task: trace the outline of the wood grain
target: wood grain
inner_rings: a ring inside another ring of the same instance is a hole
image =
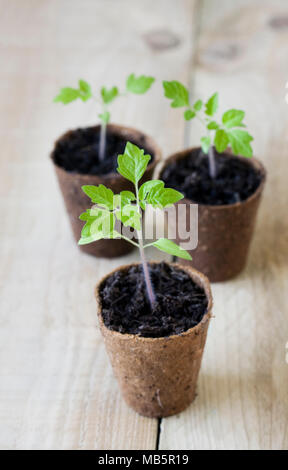
[[[185,0],[177,3],[171,0],[136,2],[132,0],[14,0],[8,1],[0,0],[0,98],[1,168],[0,203],[1,210],[0,341],[0,449],[154,449],[157,437],[157,421],[140,417],[126,407],[113,377],[96,324],[95,302],[93,296],[94,285],[101,276],[117,266],[138,259],[137,254],[115,260],[97,260],[80,253],[74,244],[53,170],[48,158],[54,140],[68,128],[95,124],[98,112],[93,103],[76,103],[67,107],[51,103],[60,86],[75,84],[79,77],[87,79],[96,89],[103,85],[124,84],[126,76],[132,72],[151,74],[159,78],[173,78],[176,69],[179,77],[187,82],[193,47],[192,34],[194,0]],[[112,109],[113,121],[137,127],[153,135],[166,152],[178,149],[182,144],[185,126],[175,113],[170,113],[160,93],[161,85],[159,81],[146,98],[134,96],[119,100]]]
[[[284,99],[288,77],[287,51],[288,29],[287,1],[249,0],[220,1],[166,0],[136,2],[132,0],[0,0],[0,123],[1,145],[0,167],[1,255],[0,300],[0,449],[154,449],[157,436],[157,422],[138,416],[124,404],[115,381],[97,328],[93,288],[99,278],[114,267],[137,259],[137,253],[117,260],[96,260],[79,252],[73,241],[52,167],[47,157],[55,139],[66,129],[95,123],[97,115],[93,104],[76,103],[68,107],[52,104],[51,99],[63,84],[73,85],[81,75],[96,86],[122,84],[129,72],[153,74],[160,79],[178,79],[190,84],[193,96],[204,98],[217,89],[220,94],[222,110],[232,106],[246,109],[249,129],[255,137],[254,152],[266,165],[269,175],[247,270],[234,281],[213,285],[215,319],[211,323],[199,385],[199,397],[185,413],[161,421],[160,449],[288,449],[288,365],[285,361],[288,338],[287,307],[288,278],[287,159],[287,134],[288,106]],[[186,145],[199,143],[200,130],[196,124],[185,129],[181,111],[171,110],[168,101],[162,100],[160,80],[146,98],[134,97],[116,102],[112,110],[113,121],[141,128],[152,135],[163,149],[166,156]]]
[[[288,449],[288,365],[286,361],[288,334],[287,310],[288,275],[287,160],[287,139],[288,107],[284,100],[286,92],[285,85],[288,79],[287,47],[288,33],[288,10],[286,1],[241,1],[233,2],[226,0],[220,2],[205,0],[203,4],[192,90],[195,98],[205,98],[218,89],[220,96],[220,107],[224,110],[231,106],[246,110],[246,120],[251,133],[255,136],[254,152],[266,165],[268,172],[268,181],[261,207],[256,231],[247,268],[243,274],[233,281],[212,285],[215,319],[211,322],[198,390],[199,396],[191,407],[182,415],[163,420],[160,441],[160,449]],[[200,128],[194,124],[190,129],[190,144],[199,143]]]

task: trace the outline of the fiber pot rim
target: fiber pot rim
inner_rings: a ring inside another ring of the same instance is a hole
[[[154,157],[152,161],[148,164],[146,171],[152,169],[161,161],[162,157],[162,152],[160,148],[154,139],[149,135],[137,129],[131,127],[125,126],[118,124],[111,123],[107,125],[107,129],[111,131],[116,135],[123,136],[123,131],[128,133],[129,132],[133,134],[137,137],[141,135],[146,137],[148,144],[154,152]],[[77,130],[79,128],[69,129],[62,134],[56,140],[50,155],[52,162],[58,169],[66,174],[70,174],[74,176],[81,176],[82,178],[86,178],[97,177],[102,179],[100,180],[108,180],[112,178],[123,179],[123,176],[116,172],[117,171],[104,174],[96,174],[73,172],[68,171],[59,164],[55,162],[54,153],[60,141]],[[95,129],[96,132],[101,128],[100,124],[93,126],[87,126],[79,127],[82,129]]]
[[[107,328],[102,317],[102,305],[100,295],[100,289],[102,284],[112,275],[116,272],[126,270],[133,266],[140,266],[140,262],[139,262],[122,265],[114,269],[100,279],[96,285],[95,290],[95,295],[98,309],[97,310],[97,315],[101,326],[111,334],[116,335],[124,340],[129,340],[133,338],[137,338],[137,341],[146,342],[153,342],[157,341],[166,342],[170,340],[176,340],[180,337],[184,337],[190,335],[192,332],[197,335],[202,326],[211,319],[212,315],[211,311],[213,304],[212,294],[209,279],[199,271],[187,265],[181,265],[178,263],[165,262],[169,265],[175,266],[179,269],[188,273],[194,282],[203,288],[205,292],[208,301],[207,310],[200,322],[198,324],[182,333],[167,336],[155,337],[143,337],[135,334],[123,333]],[[153,261],[149,261],[149,264],[160,264],[160,262]]]
[[[240,160],[253,167],[254,169],[259,171],[262,178],[257,188],[247,199],[230,204],[215,205],[207,204],[200,203],[193,200],[185,197],[182,201],[190,201],[195,204],[204,208],[211,210],[226,210],[239,207],[247,204],[253,199],[257,197],[263,190],[267,177],[267,171],[262,162],[254,156],[250,158],[245,157],[233,154],[228,152],[225,152],[220,154],[228,158],[231,157],[236,158]],[[181,151],[176,152],[171,155],[166,159],[162,160],[161,165],[157,172],[157,177],[162,178],[162,174],[165,168],[175,160],[179,160],[186,157],[188,153],[193,152],[191,151],[202,149],[199,147],[191,147]]]

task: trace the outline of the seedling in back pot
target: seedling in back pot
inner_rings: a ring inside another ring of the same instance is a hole
[[[166,188],[162,180],[155,180],[147,181],[139,187],[139,183],[145,172],[151,157],[138,147],[128,141],[123,155],[118,155],[118,166],[117,171],[126,179],[134,184],[135,191],[123,191],[115,195],[112,190],[101,184],[97,186],[86,185],[81,187],[95,205],[80,216],[80,219],[86,222],[79,243],[80,245],[87,244],[105,238],[121,238],[139,248],[148,297],[152,309],[156,301],[144,250],[149,246],[153,246],[166,253],[185,259],[191,260],[189,253],[167,238],[161,238],[151,243],[144,244],[143,237],[143,212],[150,205],[155,208],[163,210],[182,199],[183,195],[174,189]],[[120,221],[125,227],[129,227],[136,232],[136,241],[129,238],[115,229],[116,220]]]
[[[215,115],[218,109],[218,93],[214,93],[205,103],[200,99],[191,104],[190,100],[189,91],[184,85],[177,81],[164,81],[163,85],[166,97],[172,100],[171,107],[176,108],[181,107],[185,107],[184,116],[185,120],[189,121],[195,118],[198,119],[206,130],[206,135],[201,138],[201,145],[203,153],[208,155],[209,161],[209,168],[210,178],[217,178],[217,161],[216,163],[214,147],[218,153],[223,153],[230,145],[234,155],[241,155],[245,157],[252,157],[253,152],[250,144],[253,138],[244,128],[246,127],[243,121],[245,115],[244,111],[236,109],[228,109],[222,116],[221,120],[216,120]]]
[[[126,81],[126,90],[123,92],[119,91],[118,87],[114,86],[110,88],[102,87],[98,96],[93,95],[91,85],[82,79],[79,80],[77,88],[66,87],[61,89],[59,93],[54,100],[56,102],[61,102],[64,104],[68,104],[78,99],[82,100],[84,103],[90,99],[95,99],[99,105],[101,110],[98,116],[101,122],[99,156],[100,162],[105,158],[106,140],[106,127],[110,120],[111,114],[109,110],[110,104],[117,98],[125,95],[129,93],[138,94],[143,94],[148,91],[155,80],[153,77],[142,75],[136,78],[135,74],[130,74]]]
[[[172,155],[166,160],[160,175],[167,185],[184,193],[188,211],[190,203],[198,203],[198,244],[193,253],[193,266],[208,276],[211,281],[223,281],[235,277],[244,268],[255,223],[255,219],[265,180],[265,170],[260,162],[252,158],[253,152],[251,145],[253,138],[245,128],[244,120],[245,112],[234,108],[229,109],[218,119],[216,115],[218,108],[218,93],[214,93],[205,103],[199,99],[192,103],[187,87],[177,81],[165,81],[163,84],[165,96],[170,99],[172,108],[184,108],[184,120],[189,121],[195,119],[199,120],[205,130],[205,134],[201,138],[201,147],[197,146],[183,150]],[[181,242],[181,237],[176,238],[176,242]]]
[[[76,88],[67,87],[61,89],[54,101],[68,104],[78,99],[85,102],[90,100],[92,106],[95,102],[95,115],[98,109],[101,124],[86,127],[80,127],[66,131],[55,143],[51,156],[68,213],[74,236],[78,243],[83,225],[79,219],[79,215],[87,204],[87,197],[80,188],[84,185],[98,185],[102,183],[113,191],[118,192],[131,189],[131,182],[125,179],[117,171],[117,156],[123,153],[127,141],[140,146],[151,156],[151,160],[141,183],[151,178],[153,171],[161,156],[161,151],[153,139],[141,130],[135,129],[118,124],[110,123],[111,107],[114,101],[121,97],[131,94],[141,95],[149,90],[154,81],[153,77],[143,75],[137,76],[130,74],[127,79],[125,88],[122,92],[115,86],[110,88],[102,87],[95,95],[89,83],[80,79]],[[123,240],[109,240],[105,239],[91,245],[80,246],[80,250],[98,257],[105,257],[110,258],[124,255],[131,251],[131,245]],[[136,109],[138,114],[142,112],[141,107]]]

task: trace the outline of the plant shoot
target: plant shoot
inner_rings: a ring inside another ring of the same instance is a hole
[[[109,109],[110,104],[118,97],[126,95],[129,93],[138,94],[143,94],[147,92],[155,80],[153,77],[142,75],[136,78],[135,74],[130,74],[126,81],[126,89],[123,93],[119,91],[118,87],[114,86],[111,88],[102,87],[98,97],[93,94],[91,86],[83,79],[78,80],[78,88],[65,87],[60,90],[59,94],[55,97],[54,102],[60,102],[64,104],[68,104],[80,98],[84,102],[90,99],[95,99],[100,108],[100,112],[98,116],[101,122],[99,153],[99,160],[103,161],[105,157],[106,143],[106,128],[111,116]]]
[[[246,127],[243,121],[245,114],[243,110],[231,109],[227,110],[222,116],[221,120],[216,120],[214,117],[218,109],[218,93],[214,93],[204,104],[202,100],[198,100],[193,104],[191,103],[188,89],[178,81],[163,81],[164,92],[166,97],[172,100],[171,107],[176,108],[185,106],[184,117],[187,121],[197,118],[206,129],[206,135],[201,138],[201,147],[203,152],[208,155],[210,177],[214,180],[217,176],[217,169],[214,148],[218,153],[222,153],[230,146],[235,155],[241,155],[247,157],[252,157],[253,151],[250,142],[254,139],[244,128]]]
[[[166,253],[182,258],[191,260],[189,253],[167,238],[161,238],[151,243],[144,244],[143,235],[143,218],[142,213],[150,204],[153,208],[164,209],[184,198],[181,193],[173,189],[165,188],[164,182],[160,180],[153,180],[145,182],[139,188],[139,183],[145,172],[151,157],[135,145],[127,141],[124,154],[118,156],[118,173],[134,184],[135,191],[123,191],[115,195],[112,190],[101,184],[97,186],[86,185],[81,188],[95,205],[80,215],[80,219],[86,222],[81,233],[80,245],[87,244],[105,238],[121,238],[138,247],[142,263],[147,292],[151,307],[155,304],[155,296],[145,255],[145,249],[149,246],[153,246]],[[130,239],[115,229],[116,220],[120,221],[123,225],[136,231],[137,241]]]

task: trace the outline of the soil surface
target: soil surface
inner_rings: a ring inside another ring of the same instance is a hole
[[[254,193],[261,181],[261,175],[250,165],[228,154],[228,158],[223,154],[219,154],[215,153],[217,172],[217,177],[212,180],[209,174],[208,156],[204,154],[199,149],[195,149],[184,158],[178,160],[170,164],[163,172],[161,177],[169,187],[176,189],[184,194],[186,198],[200,204],[213,205],[225,205],[232,204],[245,200]]]
[[[195,326],[200,322],[207,310],[208,301],[204,289],[196,284],[186,272],[172,265],[163,262],[149,265],[152,282],[157,301],[152,311],[148,298],[141,265],[131,266],[128,271],[118,271],[110,276],[101,286],[100,295],[102,302],[102,315],[105,324],[109,329],[123,333],[128,333],[148,337],[161,337],[181,333]]]
[[[73,172],[77,173],[86,174],[104,175],[112,172],[116,173],[118,155],[123,153],[127,140],[118,135],[112,133],[107,130],[105,159],[101,162],[99,156],[100,132],[93,127],[80,128],[73,131],[63,138],[59,140],[52,156],[55,163],[69,172]],[[128,139],[133,143],[144,149],[146,153],[150,154],[151,158],[150,163],[153,159],[153,155],[150,150],[144,147],[145,137],[144,135],[139,140]]]

